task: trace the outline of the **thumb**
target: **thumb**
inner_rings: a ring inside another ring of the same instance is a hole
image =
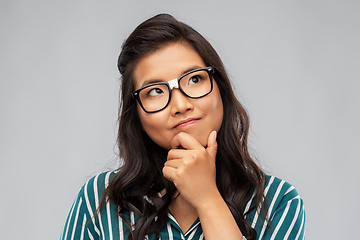
[[[217,150],[218,145],[216,140],[217,134],[217,133],[215,130],[211,132],[208,138],[207,148],[206,149],[209,155],[215,160],[216,160],[216,156]]]

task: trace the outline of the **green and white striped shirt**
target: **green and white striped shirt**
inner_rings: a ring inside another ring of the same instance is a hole
[[[109,201],[101,210],[98,217],[94,217],[94,214],[99,205],[99,201],[102,193],[115,172],[104,172],[90,179],[80,190],[77,197],[70,210],[61,238],[63,240],[101,239],[112,240],[126,240],[129,233],[126,223],[117,215],[117,206]],[[303,202],[294,187],[288,183],[278,178],[271,176],[266,176],[265,194],[269,208],[267,217],[270,221],[270,227],[260,216],[256,210],[247,215],[246,219],[257,232],[257,239],[304,239],[305,227],[305,215]],[[169,211],[167,224],[163,227],[160,233],[161,240],[202,240],[204,237],[199,219],[196,220],[186,233],[183,233],[179,225]],[[137,222],[137,216],[132,212],[125,212],[125,217],[132,226]],[[253,199],[250,199],[243,211],[247,211],[251,206]],[[155,239],[154,233],[146,238],[150,240]]]

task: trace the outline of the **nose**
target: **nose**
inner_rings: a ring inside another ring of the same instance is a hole
[[[178,88],[174,88],[173,90],[172,88],[171,99],[171,100],[169,104],[171,109],[171,115],[174,116],[178,115],[179,114],[184,113],[188,111],[192,111],[194,107],[189,98],[184,95]]]

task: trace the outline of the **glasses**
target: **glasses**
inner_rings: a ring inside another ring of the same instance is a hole
[[[214,72],[214,68],[210,66],[208,67],[202,68],[190,71],[183,75],[178,78],[171,80],[167,82],[161,82],[150,84],[141,88],[137,90],[133,91],[132,95],[139,103],[141,107],[144,111],[148,113],[152,113],[160,111],[167,107],[170,102],[171,98],[171,92],[173,88],[178,88],[186,97],[194,99],[201,98],[207,95],[212,91],[213,87],[213,83],[212,76]]]

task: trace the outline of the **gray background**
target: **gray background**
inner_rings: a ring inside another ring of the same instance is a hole
[[[237,94],[248,110],[252,120],[250,144],[253,154],[267,172],[285,179],[296,187],[305,202],[307,239],[358,239],[360,193],[359,188],[359,107],[360,1],[170,1],[32,1],[0,0],[0,177],[1,190],[0,207],[1,239],[57,239],[60,235],[65,219],[78,190],[89,177],[117,165],[116,140],[119,77],[116,65],[121,43],[140,22],[160,12],[168,12],[197,29],[212,43],[222,58],[234,83]]]

